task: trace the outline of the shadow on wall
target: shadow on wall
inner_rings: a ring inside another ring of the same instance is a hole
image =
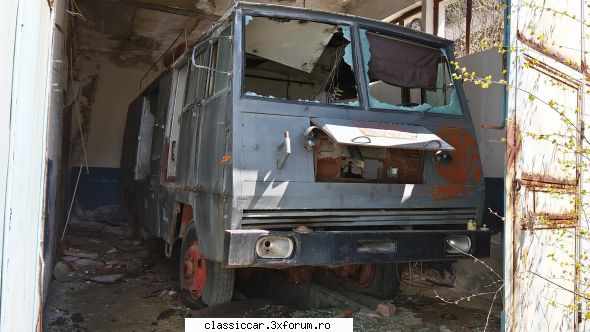
[[[120,183],[119,185],[120,172],[120,168],[93,167],[89,167],[89,174],[83,167],[78,185],[70,218],[82,221],[120,221],[125,219],[125,214],[121,206]],[[70,189],[70,200],[76,184],[76,180],[78,177],[79,167],[71,168],[71,177],[72,181]],[[69,206],[69,201],[66,207],[66,210]]]

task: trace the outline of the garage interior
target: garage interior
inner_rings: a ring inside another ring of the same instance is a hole
[[[234,302],[219,308],[205,308],[196,311],[185,308],[179,298],[177,257],[170,258],[149,256],[145,239],[132,237],[126,222],[126,213],[121,206],[119,175],[122,141],[128,104],[178,55],[178,51],[190,46],[232,6],[232,0],[48,0],[56,14],[53,36],[52,86],[49,118],[42,281],[43,304],[42,323],[44,331],[145,330],[158,331],[181,330],[186,317],[355,317],[363,330],[471,331],[484,326],[492,300],[496,301],[489,327],[498,331],[500,324],[501,299],[489,293],[459,305],[437,298],[456,299],[487,292],[486,286],[497,281],[497,277],[486,266],[471,260],[441,264],[415,262],[402,265],[402,291],[393,302],[348,293],[310,282],[287,281],[280,275],[260,275],[272,284],[266,290],[254,282],[238,284]],[[261,2],[358,15],[401,25],[457,40],[457,54],[469,68],[499,76],[502,72],[502,57],[493,41],[484,46],[479,41],[487,28],[495,24],[481,1],[402,0],[278,0]],[[484,93],[466,86],[481,151],[491,151],[482,155],[486,185],[497,193],[488,203],[495,213],[488,215],[485,223],[497,233],[492,240],[492,256],[485,262],[501,275],[502,267],[502,224],[496,214],[502,215],[503,166],[504,146],[498,143],[505,131],[482,129],[482,125],[501,122],[501,89],[493,87]],[[395,315],[378,315],[374,310],[381,305],[396,309]],[[501,10],[496,10],[496,19],[503,18]],[[463,13],[459,21],[453,15],[457,12]],[[292,294],[283,290],[292,287]]]

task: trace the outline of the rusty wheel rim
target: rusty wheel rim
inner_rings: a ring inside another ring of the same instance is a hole
[[[375,264],[362,264],[360,268],[360,270],[357,275],[358,277],[355,282],[358,287],[363,288],[370,286],[373,281],[375,276],[376,268]]]
[[[194,240],[187,249],[184,256],[184,286],[185,288],[193,299],[199,299],[202,295],[204,290],[206,278],[206,262],[200,252],[198,245],[198,241]]]

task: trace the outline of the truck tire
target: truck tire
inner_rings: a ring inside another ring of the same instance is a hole
[[[191,225],[182,240],[179,269],[180,273],[180,290],[183,302],[188,307],[194,309],[199,309],[205,306],[211,306],[230,302],[233,294],[234,278],[234,269],[228,269],[222,268],[220,263],[204,259],[201,255],[195,227]]]
[[[343,281],[345,287],[356,292],[381,299],[391,299],[398,293],[400,284],[400,278],[398,271],[397,264],[371,264],[374,268],[374,273],[370,279],[366,280],[361,284],[358,282],[351,280],[347,280]]]

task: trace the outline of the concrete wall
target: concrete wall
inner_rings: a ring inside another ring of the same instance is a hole
[[[128,104],[139,94],[139,82],[149,66],[147,62],[135,62],[124,64],[105,54],[85,54],[77,59],[78,65],[76,78],[81,83],[77,103],[79,112],[74,110],[72,115],[71,130],[72,143],[71,150],[71,176],[73,189],[78,176],[80,165],[85,165],[84,149],[81,142],[84,141],[89,173],[84,168],[78,185],[73,213],[73,217],[82,220],[120,219],[124,217],[120,208],[119,177],[119,166],[122,140]],[[79,123],[83,129],[81,134]]]
[[[497,126],[502,123],[503,113],[504,87],[497,85],[492,85],[488,88],[484,89],[471,83],[465,83],[464,87],[476,132],[484,175],[486,183],[486,206],[499,215],[504,215],[504,181],[503,183],[505,165],[504,161],[505,151],[505,143],[503,139],[506,134],[505,130],[481,128],[484,124]],[[490,50],[474,53],[458,59],[460,65],[466,67],[469,72],[475,72],[480,78],[490,75],[497,80],[502,79],[503,62],[501,54],[495,48]],[[501,231],[504,223],[496,216],[487,210],[484,216],[484,223],[496,231]]]
[[[505,143],[501,141],[505,134],[505,130],[489,129],[482,128],[482,126],[487,124],[498,125],[502,124],[502,108],[504,88],[498,85],[493,85],[486,89],[484,89],[471,83],[465,83],[464,87],[475,128],[481,154],[484,177],[501,178],[504,176],[504,163]],[[489,50],[468,55],[458,59],[460,65],[466,67],[469,72],[475,71],[478,76],[483,77],[490,75],[495,79],[503,79],[502,54],[498,53],[497,49],[489,49]]]

